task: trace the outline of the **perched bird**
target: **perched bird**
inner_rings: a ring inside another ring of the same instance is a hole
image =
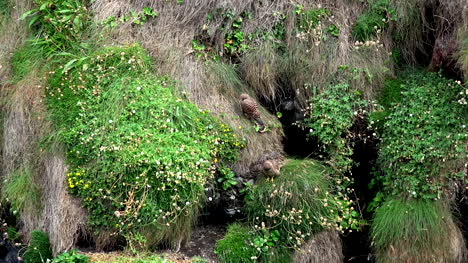
[[[281,174],[280,173],[281,167],[283,166],[284,162],[283,158],[279,158],[275,159],[268,159],[261,161],[258,162],[254,164],[250,167],[251,172],[258,174],[271,179],[276,177]]]
[[[265,130],[265,126],[263,122],[260,117],[260,115],[256,101],[247,94],[244,93],[240,95],[240,104],[243,114],[247,116],[249,119],[253,119],[258,126],[259,128],[259,132],[264,132]]]

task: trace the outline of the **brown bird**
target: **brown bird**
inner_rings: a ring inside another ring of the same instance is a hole
[[[259,128],[259,132],[264,132],[265,130],[265,126],[263,122],[260,117],[260,115],[256,101],[247,94],[244,93],[240,95],[240,103],[243,114],[250,119],[253,119]]]

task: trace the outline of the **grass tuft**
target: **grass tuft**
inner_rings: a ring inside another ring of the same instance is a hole
[[[31,231],[31,240],[28,247],[23,256],[25,263],[41,263],[45,262],[50,259],[52,259],[52,252],[50,249],[50,244],[48,236],[44,232],[37,230]]]
[[[435,259],[439,260],[444,259],[448,260],[453,258],[454,254],[456,255],[457,244],[460,240],[459,233],[453,231],[454,227],[450,210],[440,202],[424,200],[414,200],[390,199],[384,203],[376,211],[371,227],[372,243],[377,256],[377,262],[431,262]]]
[[[13,55],[11,61],[12,75],[10,79],[13,83],[17,82],[25,77],[29,73],[34,69],[38,67],[42,63],[43,55],[42,48],[29,42],[25,45],[17,49]]]
[[[38,212],[41,206],[41,196],[40,189],[34,179],[34,175],[32,171],[29,167],[21,167],[11,173],[6,181],[2,187],[2,197],[12,203],[12,208],[20,212],[25,210],[34,211]]]
[[[350,207],[351,202],[346,197],[342,199],[334,194],[331,181],[330,170],[316,161],[304,160],[289,160],[281,169],[281,175],[273,180],[262,181],[255,185],[252,191],[247,197],[246,208],[248,219],[256,234],[253,244],[259,251],[266,252],[273,248],[277,252],[282,253],[282,249],[298,249],[317,232],[327,229],[333,229],[344,232],[344,229],[356,227],[357,222],[354,218],[359,214]]]

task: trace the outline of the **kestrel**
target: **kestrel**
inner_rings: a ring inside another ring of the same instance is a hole
[[[259,127],[259,132],[264,132],[265,130],[265,126],[263,122],[260,117],[260,115],[256,101],[247,94],[246,95],[245,93],[240,95],[240,104],[243,114],[250,119],[253,119],[255,122]]]

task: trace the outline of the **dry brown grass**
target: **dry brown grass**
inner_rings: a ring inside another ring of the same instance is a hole
[[[2,85],[5,85],[7,81],[7,77],[10,69],[8,64],[13,51],[24,42],[27,36],[28,32],[27,24],[24,22],[18,21],[22,14],[31,8],[32,2],[24,0],[5,0],[10,2],[10,5],[14,6],[14,7],[9,14],[3,17],[0,14],[0,83],[0,87],[3,91]]]
[[[323,231],[318,233],[305,244],[300,250],[296,251],[293,260],[294,263],[317,263],[321,262],[334,263],[339,263],[343,262],[344,258],[342,251],[342,247],[341,240],[337,232],[333,231]]]
[[[80,232],[84,233],[84,226],[86,222],[86,215],[80,205],[79,201],[69,195],[65,183],[65,177],[67,169],[59,146],[55,145],[50,149],[41,149],[39,145],[42,138],[51,131],[50,123],[46,119],[46,112],[42,100],[43,88],[40,75],[36,70],[11,87],[11,93],[9,97],[5,115],[2,148],[2,174],[5,179],[13,175],[15,170],[25,165],[30,166],[35,182],[40,186],[41,198],[40,212],[28,205],[21,212],[21,231],[28,240],[31,230],[40,229],[46,232],[49,236],[54,254],[73,248]]]
[[[63,157],[57,149],[52,152],[43,152],[39,146],[40,140],[51,130],[50,125],[45,119],[47,115],[42,100],[43,89],[41,74],[36,69],[29,73],[25,78],[14,85],[8,84],[8,76],[10,72],[9,61],[14,50],[23,44],[29,32],[26,24],[18,19],[22,14],[31,8],[32,1],[17,0],[10,2],[13,7],[8,17],[3,17],[0,26],[0,83],[1,107],[3,115],[1,174],[5,180],[16,170],[24,166],[30,168],[35,181],[41,188],[41,198],[40,211],[27,204],[21,212],[21,231],[28,240],[31,230],[38,229],[46,231],[49,236],[54,254],[72,248],[79,232],[86,220],[84,212],[79,203],[68,195],[64,182],[66,171]]]

